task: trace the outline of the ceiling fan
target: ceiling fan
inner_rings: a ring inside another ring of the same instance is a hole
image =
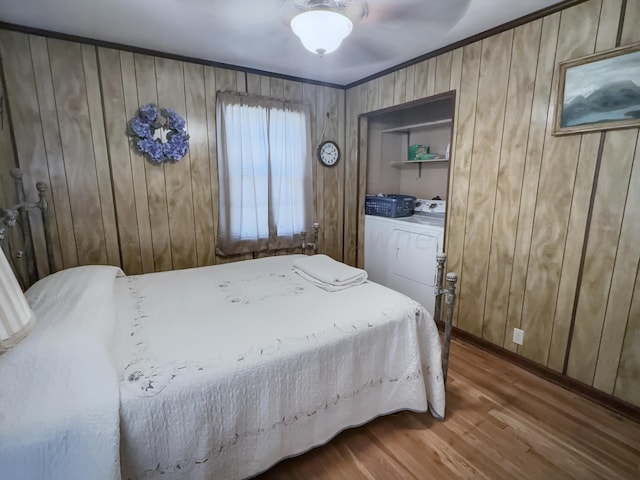
[[[352,23],[353,33],[350,29],[344,36],[351,34],[345,42],[345,48],[357,50],[360,58],[363,62],[384,61],[394,54],[389,44],[400,31],[416,31],[416,36],[425,35],[441,35],[450,29],[460,19],[472,0],[449,0],[445,2],[438,0],[291,0],[295,10],[290,16],[291,25],[303,13],[312,11],[333,12],[347,18]],[[321,55],[330,52],[316,51],[311,47],[306,48]]]
[[[397,54],[397,49],[406,44],[407,32],[415,32],[416,37],[444,35],[463,15],[472,0],[271,0],[234,0],[233,2],[219,1],[216,16],[223,25],[244,25],[243,35],[256,39],[265,38],[290,38],[294,43],[298,40],[291,30],[291,22],[297,15],[312,10],[334,11],[349,19],[352,24],[352,30],[337,52],[325,55],[324,64],[341,64],[348,58],[349,66],[378,64],[382,67]],[[238,42],[237,47],[230,46],[226,48],[237,48],[237,55],[242,55],[242,43]],[[193,2],[209,2],[212,0],[187,0]]]

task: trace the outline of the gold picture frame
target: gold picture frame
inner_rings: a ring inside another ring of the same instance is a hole
[[[564,135],[614,129],[640,127],[640,42],[632,45],[617,48],[560,63],[558,67],[558,82],[553,135]]]

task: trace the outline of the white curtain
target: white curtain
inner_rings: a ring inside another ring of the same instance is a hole
[[[224,92],[218,94],[217,104],[219,207],[219,223],[216,250],[219,255],[227,255],[295,247],[300,244],[300,230],[309,230],[312,219],[313,204],[311,176],[311,151],[309,139],[309,111],[302,105],[297,105],[264,98]]]

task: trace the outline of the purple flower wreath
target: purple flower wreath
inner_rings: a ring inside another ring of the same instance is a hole
[[[133,143],[139,152],[143,155],[153,164],[161,164],[165,162],[178,162],[189,150],[189,137],[185,129],[185,120],[172,109],[159,109],[155,104],[148,104],[140,107],[136,115],[128,123],[127,135],[131,137]]]

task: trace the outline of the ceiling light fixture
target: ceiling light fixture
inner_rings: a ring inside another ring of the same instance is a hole
[[[353,26],[352,21],[344,15],[332,9],[330,2],[318,2],[320,6],[303,12],[295,16],[291,21],[291,27],[293,31],[300,39],[304,47],[308,50],[321,56],[334,52],[340,45],[343,40],[351,33]]]

